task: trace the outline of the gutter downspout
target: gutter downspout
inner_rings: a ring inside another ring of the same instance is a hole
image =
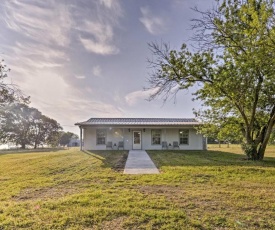
[[[83,146],[82,135],[82,128],[83,127],[79,126],[80,130],[80,150],[82,151],[83,150]]]

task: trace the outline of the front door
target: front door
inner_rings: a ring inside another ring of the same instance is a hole
[[[141,149],[141,131],[133,131],[133,149]]]

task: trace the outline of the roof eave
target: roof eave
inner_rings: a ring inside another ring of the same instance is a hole
[[[191,126],[189,125],[194,126],[198,126],[203,124],[201,123],[199,123],[195,122],[197,123],[193,123],[177,124],[95,124],[79,123],[75,123],[75,125],[80,126],[89,126],[93,127],[102,126],[126,126],[124,127],[129,126]]]

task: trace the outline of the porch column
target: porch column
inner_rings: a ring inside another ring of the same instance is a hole
[[[83,146],[82,133],[82,128],[83,127],[79,126],[80,130],[80,150],[82,151],[83,150]]]

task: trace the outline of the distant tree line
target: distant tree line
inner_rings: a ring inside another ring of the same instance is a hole
[[[59,123],[55,120],[42,114],[38,109],[29,106],[30,101],[30,97],[26,97],[16,85],[12,84],[8,84],[6,79],[10,70],[5,66],[3,59],[0,63],[0,143],[3,144],[11,143],[24,149],[28,147],[38,148],[40,146],[45,146],[45,145],[54,147],[59,145],[63,146],[68,145],[72,138],[78,139],[78,136],[69,132],[62,132],[63,129]]]
[[[210,144],[241,144],[242,142],[242,134],[240,130],[235,128],[236,126],[233,124],[232,126],[228,125],[224,125],[222,121],[218,122],[220,123],[208,123],[198,129],[198,130],[206,136],[207,136],[207,142]],[[275,144],[275,129],[273,129],[268,144],[270,145]]]

